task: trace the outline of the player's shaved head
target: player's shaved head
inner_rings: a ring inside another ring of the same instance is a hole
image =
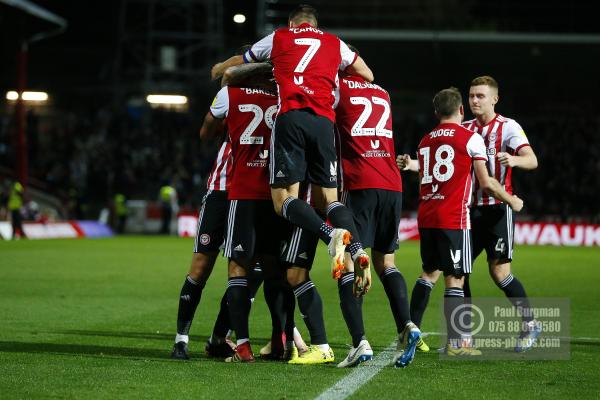
[[[496,94],[497,93],[499,88],[498,83],[494,78],[490,76],[484,75],[485,76],[481,76],[474,78],[471,82],[471,87],[476,86],[486,85],[495,90]]]
[[[433,104],[436,115],[441,119],[447,118],[451,117],[457,113],[462,105],[462,96],[459,90],[454,87],[449,87],[451,88],[444,89],[440,91],[434,96],[433,100]]]
[[[309,5],[305,4],[301,4],[289,13],[289,23],[292,23],[297,26],[303,23],[308,23],[316,28],[318,21],[318,14],[317,10],[313,7]]]

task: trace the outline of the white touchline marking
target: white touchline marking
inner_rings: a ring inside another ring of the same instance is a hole
[[[391,364],[393,360],[396,348],[396,341],[394,341],[380,353],[375,356],[373,360],[356,368],[354,368],[352,372],[345,376],[314,399],[316,400],[344,400],[352,395],[365,384],[376,375],[385,367]],[[576,340],[596,342],[600,342],[600,338],[594,337],[560,337],[560,339],[572,341]],[[422,337],[433,336],[445,336],[445,333],[439,332],[423,332]],[[362,385],[355,385],[358,381]]]
[[[345,376],[319,395],[315,400],[342,400],[351,396],[384,368],[389,365],[393,360],[396,348],[396,341],[394,341],[370,361],[353,369],[352,372]],[[360,385],[356,384],[360,381]]]

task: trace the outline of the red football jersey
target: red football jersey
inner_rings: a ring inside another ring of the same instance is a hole
[[[420,199],[418,213],[418,228],[461,229],[470,229],[469,205],[472,197],[473,172],[473,160],[480,160],[487,161],[484,142],[481,136],[457,124],[451,123],[445,123],[439,125],[432,131],[423,137],[418,147],[418,156],[420,180]]]
[[[230,143],[227,139],[222,144],[217,154],[217,157],[210,173],[207,183],[207,189],[225,191],[229,190],[230,184],[230,179],[232,170],[231,153],[231,147]]]
[[[219,91],[211,108],[211,113],[218,118],[226,118],[227,128],[232,150],[233,171],[228,195],[229,199],[242,199],[271,200],[269,181],[269,152],[271,133],[277,108],[277,95],[261,89],[232,87],[224,87]]]
[[[496,158],[497,153],[502,152],[507,152],[512,155],[517,154],[521,147],[530,146],[529,142],[522,127],[514,120],[497,114],[487,125],[481,126],[475,119],[462,123],[466,128],[479,134],[483,137],[487,152],[488,161],[487,166],[490,175],[500,182],[508,193],[512,194],[512,168],[502,165]],[[485,193],[476,183],[475,188],[476,200],[475,198],[475,205],[490,205],[499,204],[502,202]]]
[[[335,114],[333,110],[334,98],[333,91],[337,85],[337,72],[346,68],[356,60],[357,55],[349,49],[347,45],[334,35],[322,31],[306,23],[295,28],[280,28],[252,46],[250,50],[243,55],[246,62],[271,60],[273,64],[273,73],[278,86],[280,102],[280,114],[294,109],[309,108],[317,114],[335,121]]]
[[[382,88],[375,84],[369,83],[359,77],[349,76],[341,79],[336,104],[336,123],[340,137],[340,144],[342,164],[342,190],[351,190],[375,188],[397,191],[402,191],[401,175],[395,162],[395,153],[392,127],[391,106],[389,94]]]

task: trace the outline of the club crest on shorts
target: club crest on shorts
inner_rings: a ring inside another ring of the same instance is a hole
[[[210,243],[211,239],[209,234],[201,234],[200,237],[200,242],[201,244],[206,246],[207,245]]]

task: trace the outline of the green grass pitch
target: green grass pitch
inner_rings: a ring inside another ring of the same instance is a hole
[[[257,361],[254,365],[231,365],[204,357],[203,347],[212,326],[226,282],[225,261],[220,259],[204,292],[192,329],[190,363],[169,360],[174,336],[178,294],[191,258],[192,240],[160,237],[121,237],[113,239],[0,242],[0,398],[108,398],[305,399],[314,398],[350,372],[330,366],[292,366],[281,363]],[[600,398],[600,295],[598,289],[600,274],[600,250],[592,248],[516,247],[514,270],[531,297],[565,297],[571,300],[571,359],[567,361],[442,361],[435,352],[418,355],[411,366],[403,371],[388,366],[354,394],[354,398],[390,398],[435,399]],[[328,335],[338,362],[346,356],[349,339],[339,308],[336,283],[330,278],[325,250],[321,246],[312,275],[323,297]],[[374,277],[374,287],[365,300],[364,312],[367,334],[376,354],[395,339],[393,320],[381,284]],[[271,323],[260,291],[251,314],[251,333],[255,353],[268,341]],[[417,243],[403,243],[395,258],[411,290],[420,269]],[[484,262],[481,256],[477,261],[472,279],[473,292],[477,296],[502,296],[488,276]],[[439,310],[443,285],[437,284],[424,323],[424,331],[439,331]],[[298,315],[295,321],[306,339],[308,334],[302,320]],[[427,340],[434,349],[439,343],[439,338],[431,337]]]

